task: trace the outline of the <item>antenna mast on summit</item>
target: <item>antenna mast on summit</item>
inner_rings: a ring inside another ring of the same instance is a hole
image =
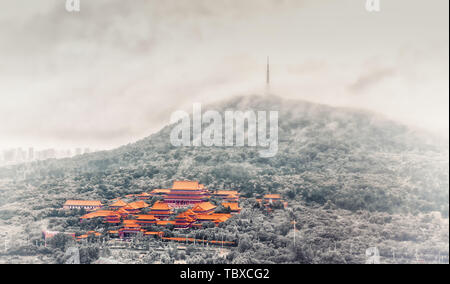
[[[266,94],[269,94],[270,88],[270,66],[269,55],[267,58],[267,62],[266,79]]]

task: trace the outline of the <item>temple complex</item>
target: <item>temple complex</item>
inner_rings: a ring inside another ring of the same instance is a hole
[[[134,237],[138,235],[159,238],[169,240],[173,238],[163,238],[162,227],[177,229],[202,228],[209,222],[216,226],[228,220],[234,214],[240,213],[239,200],[239,192],[230,190],[220,190],[212,192],[208,191],[205,186],[196,181],[175,181],[170,189],[155,189],[148,193],[134,194],[129,194],[120,199],[114,199],[107,210],[101,209],[102,205],[100,201],[92,201],[68,200],[63,208],[83,208],[96,211],[86,214],[80,218],[81,222],[98,218],[104,222],[112,225],[105,234],[112,238],[120,238],[125,239]],[[267,204],[281,200],[281,196],[277,194],[266,194],[260,202]],[[211,197],[221,199],[221,206],[230,209],[223,213],[215,213],[217,206],[209,201]],[[80,240],[86,239],[90,236],[95,236],[99,234],[89,233],[79,236],[75,239]],[[187,209],[175,216],[173,216],[176,208],[185,208]],[[212,244],[220,241],[206,241]],[[155,197],[162,200],[154,202]],[[176,241],[181,241],[176,238],[172,239]],[[149,200],[147,204],[144,200]]]

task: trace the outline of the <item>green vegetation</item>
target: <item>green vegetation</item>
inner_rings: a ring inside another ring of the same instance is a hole
[[[30,235],[37,235],[41,224],[47,224],[54,230],[81,229],[76,222],[78,212],[71,216],[66,216],[58,210],[66,199],[99,199],[105,201],[128,194],[169,187],[174,179],[198,180],[209,188],[238,190],[247,200],[244,208],[254,210],[262,220],[256,227],[254,217],[241,216],[226,223],[226,229],[235,234],[228,239],[238,239],[239,245],[224,259],[184,255],[187,262],[221,261],[237,263],[247,262],[364,262],[364,249],[375,244],[386,257],[390,254],[389,247],[402,247],[405,262],[413,260],[412,250],[419,249],[431,257],[439,253],[448,257],[448,224],[449,196],[448,141],[440,142],[429,134],[413,132],[408,128],[372,114],[297,101],[286,101],[275,97],[263,98],[254,96],[236,98],[213,109],[258,110],[279,110],[280,141],[278,154],[272,159],[261,158],[256,148],[246,147],[174,147],[170,145],[169,136],[171,128],[167,127],[147,138],[111,151],[88,154],[70,159],[50,160],[0,169],[0,219],[8,226],[29,224]],[[255,199],[268,192],[281,194],[289,203],[291,211],[276,208],[272,215],[259,208]],[[295,219],[299,223],[298,241],[294,248],[291,221]],[[164,256],[165,261],[175,261],[169,256]],[[247,219],[251,222],[248,226],[241,219]],[[205,226],[204,231],[215,229]],[[444,219],[436,215],[437,210]]]

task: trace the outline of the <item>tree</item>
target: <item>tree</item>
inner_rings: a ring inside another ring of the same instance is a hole
[[[80,263],[83,264],[89,264],[93,262],[99,258],[99,255],[100,251],[98,247],[92,246],[87,246],[89,247],[84,247],[80,248],[79,253],[80,251]]]
[[[67,245],[68,244],[72,242],[73,242],[73,237],[62,233],[59,233],[52,237],[48,242],[49,245],[54,248],[64,251]]]
[[[239,252],[243,253],[244,252],[248,250],[252,247],[252,244],[250,238],[247,236],[243,236],[239,241],[238,248]]]

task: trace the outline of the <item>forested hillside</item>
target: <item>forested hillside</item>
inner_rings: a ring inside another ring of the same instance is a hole
[[[436,140],[428,134],[413,132],[406,127],[373,114],[347,109],[334,108],[301,101],[289,101],[274,97],[251,96],[237,98],[209,108],[220,110],[279,110],[279,134],[280,138],[278,154],[272,158],[261,158],[254,147],[175,147],[170,144],[169,136],[171,127],[167,127],[145,139],[112,151],[95,153],[68,159],[37,162],[30,166],[16,167],[10,170],[2,169],[3,176],[20,174],[40,190],[68,196],[81,194],[91,198],[112,198],[128,193],[139,192],[157,187],[168,187],[174,179],[188,179],[199,180],[210,188],[230,188],[238,190],[248,197],[267,192],[278,192],[291,199],[301,200],[310,203],[324,204],[329,201],[341,209],[409,213],[439,211],[448,217],[448,143],[428,143]]]

